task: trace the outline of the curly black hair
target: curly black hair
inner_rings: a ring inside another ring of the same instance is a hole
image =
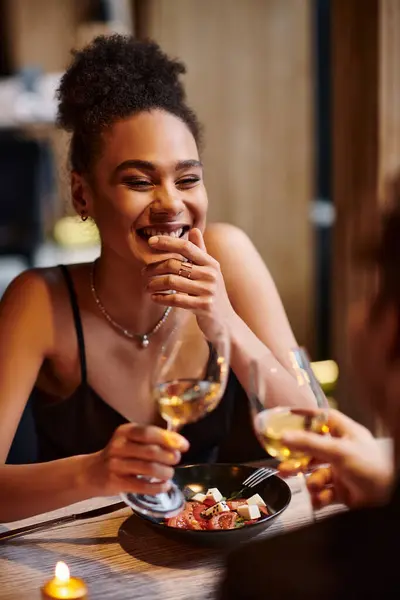
[[[62,128],[72,133],[70,153],[71,168],[81,173],[88,171],[94,158],[98,153],[101,132],[118,120],[140,112],[159,108],[178,117],[188,126],[199,146],[201,142],[201,127],[195,114],[186,103],[185,91],[179,77],[186,72],[185,64],[177,60],[170,59],[153,40],[140,41],[130,36],[116,34],[111,36],[98,36],[90,44],[80,51],[72,51],[73,58],[72,62],[62,78],[56,95],[59,102],[57,122]]]

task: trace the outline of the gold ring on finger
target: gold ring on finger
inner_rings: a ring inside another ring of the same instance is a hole
[[[191,279],[192,270],[193,268],[193,264],[189,262],[183,262],[182,260],[181,265],[178,274],[180,276],[189,279]]]

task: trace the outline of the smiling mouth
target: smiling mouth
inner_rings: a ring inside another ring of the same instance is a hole
[[[181,225],[174,228],[173,226],[164,226],[160,226],[154,227],[146,227],[137,229],[136,232],[142,239],[147,240],[154,236],[166,236],[176,238],[182,238],[190,229],[190,225]]]

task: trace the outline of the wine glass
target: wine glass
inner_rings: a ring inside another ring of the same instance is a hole
[[[267,408],[269,394],[268,387],[270,383],[261,361],[252,361],[250,368],[250,382],[249,397],[254,429],[260,443],[269,455],[282,462],[289,461],[293,470],[306,471],[312,457],[306,455],[302,452],[290,449],[282,442],[282,436],[285,431],[292,430],[303,430],[325,435],[329,433],[327,410],[317,410],[309,407],[309,403],[303,405],[304,399],[312,397],[316,400],[316,408],[328,409],[328,402],[313,372],[307,353],[304,348],[296,347],[289,352],[291,371],[297,384],[299,392],[297,406],[278,406]]]
[[[225,391],[229,373],[230,346],[228,334],[222,325],[218,325],[212,335],[212,340],[207,340],[194,319],[182,317],[177,323],[164,345],[156,365],[152,385],[152,395],[157,404],[158,411],[166,422],[168,431],[177,431],[185,425],[199,420],[215,409],[219,403]],[[170,491],[151,496],[140,494],[122,494],[124,501],[136,511],[145,515],[168,518],[180,513],[185,501],[182,491],[173,482]]]

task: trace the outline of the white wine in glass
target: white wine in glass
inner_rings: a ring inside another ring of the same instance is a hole
[[[290,450],[282,441],[283,433],[290,430],[310,431],[322,435],[329,434],[327,410],[319,410],[328,408],[327,400],[313,372],[307,354],[303,348],[295,348],[289,352],[290,362],[299,393],[296,406],[287,407],[283,406],[268,408],[268,373],[263,370],[262,359],[251,363],[250,392],[249,396],[254,428],[257,437],[260,443],[269,455],[280,461],[290,461],[294,469],[305,469],[312,458],[299,451]],[[316,409],[301,406],[306,396],[309,400],[315,398]]]
[[[229,374],[230,345],[228,334],[223,326],[218,326],[211,339],[207,340],[189,313],[189,317],[178,319],[179,326],[172,332],[164,345],[160,358],[155,367],[155,375],[152,384],[153,397],[157,404],[158,411],[166,422],[168,431],[177,431],[184,425],[198,421],[216,408],[224,394]],[[155,517],[171,517],[179,513],[185,502],[183,494],[173,482],[170,490],[166,493],[152,496],[137,494],[123,494],[123,500],[137,512]]]
[[[202,418],[205,414],[214,410],[218,404],[221,397],[221,381],[196,380],[185,379],[183,380],[177,380],[160,384],[155,390],[155,396],[158,402],[160,414],[167,423],[167,430],[177,431],[186,424],[195,422]]]
[[[302,452],[289,449],[282,441],[282,436],[285,431],[294,430],[311,431],[320,434],[325,434],[329,432],[327,424],[327,415],[323,413],[312,414],[312,412],[305,409],[301,410],[288,407],[276,407],[269,409],[265,409],[253,415],[253,421],[255,432],[260,443],[269,455],[280,461],[290,460],[295,468],[305,467],[308,463],[310,458]]]

